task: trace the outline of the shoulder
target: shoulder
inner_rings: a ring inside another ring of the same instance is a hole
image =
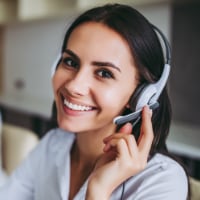
[[[187,181],[187,176],[184,169],[183,168],[178,162],[171,158],[167,156],[160,154],[156,154],[149,162],[147,166],[146,172],[148,173],[148,171],[155,171],[155,174],[158,179],[166,178],[163,181],[170,184],[172,186],[178,186],[175,184],[179,184],[180,187],[183,186],[183,188],[188,184]]]
[[[50,167],[55,165],[57,161],[58,161],[63,158],[63,156],[67,154],[69,152],[74,140],[74,134],[66,132],[62,130],[57,128],[58,129],[53,129],[46,133],[45,135],[38,144],[23,161],[19,167],[17,169],[14,174],[14,176],[27,178],[27,175],[31,177],[32,180],[35,180],[35,172],[36,170],[38,173],[42,173],[47,169],[47,165],[50,169]]]
[[[158,172],[162,172],[173,173],[177,171],[181,172],[179,173],[184,173],[185,175],[185,173],[182,166],[175,160],[165,155],[157,153],[156,155],[155,153],[155,156],[151,158],[147,165],[147,169],[150,169],[155,167],[156,168]]]
[[[50,181],[54,182],[57,178],[57,171],[55,170],[60,163],[63,164],[58,168],[59,170],[66,167],[63,163],[65,163],[68,154],[75,137],[74,134],[66,132],[60,129],[53,129],[47,133],[41,140],[37,146],[30,153],[23,161],[20,166],[16,169],[5,184],[1,189],[0,194],[0,199],[4,198],[5,199],[32,199],[33,192],[40,194],[40,187],[45,183],[46,185],[46,181],[50,176]]]
[[[58,128],[51,130],[45,134],[38,144],[24,161],[26,163],[31,163],[32,166],[37,165],[39,162],[41,166],[43,164],[45,165],[46,160],[51,161],[52,159],[52,157],[58,157],[58,155],[63,154],[69,151],[73,142],[75,137],[73,133],[70,133]]]
[[[185,200],[187,196],[188,188],[188,182],[186,174],[183,168],[179,163],[167,156],[160,154],[156,154],[148,163],[146,169],[141,172],[127,181],[129,189],[134,191],[135,199],[161,199],[165,200],[170,199],[176,199]]]
[[[187,191],[188,183],[187,176],[184,169],[178,162],[171,158],[167,156],[160,154],[156,154],[149,162],[147,166],[146,171],[147,175],[152,179],[154,179],[158,181],[158,184],[163,184],[164,188],[173,191],[178,191],[182,193],[185,191]],[[151,178],[150,172],[152,172],[153,176]]]
[[[51,153],[55,153],[60,149],[62,149],[62,147],[71,147],[71,146],[73,143],[75,136],[73,133],[67,132],[61,129],[57,128],[55,129],[53,129],[46,133],[44,137],[43,137],[38,145],[35,150],[36,151],[43,151],[46,153],[44,154]]]

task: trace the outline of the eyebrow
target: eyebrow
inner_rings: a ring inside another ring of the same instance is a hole
[[[63,51],[76,59],[76,60],[80,62],[80,59],[79,58],[75,53],[68,49],[66,49]]]
[[[92,64],[96,66],[100,66],[101,68],[101,66],[110,67],[115,69],[120,72],[121,72],[120,68],[114,65],[113,63],[109,62],[93,61]]]
[[[108,62],[98,61],[94,61],[93,60],[92,65],[102,67],[100,66],[110,67],[115,69],[120,72],[121,72],[120,68],[113,64],[114,63]],[[80,59],[75,53],[68,49],[66,49],[63,51],[73,57],[80,62]]]

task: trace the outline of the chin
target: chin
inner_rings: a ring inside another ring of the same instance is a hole
[[[82,126],[80,125],[82,124],[70,122],[65,120],[61,120],[59,121],[58,122],[59,128],[60,128],[66,131],[66,132],[70,132],[74,133],[81,132],[84,130],[85,130],[85,125],[84,127]]]
[[[74,129],[77,129],[76,126],[73,125],[69,123],[67,123],[64,121],[58,121],[59,128],[60,128],[68,132],[75,132],[76,130]]]

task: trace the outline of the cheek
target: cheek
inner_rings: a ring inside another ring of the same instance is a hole
[[[108,89],[103,92],[98,92],[103,95],[99,95],[99,98],[101,98],[102,106],[111,112],[115,115],[121,114],[124,110],[126,108],[129,106],[129,101],[137,85],[136,81],[126,82],[128,81],[123,81],[119,84],[116,84],[116,86]]]
[[[101,106],[106,110],[104,111],[108,111],[112,113],[117,114],[121,113],[127,105],[128,102],[130,97],[131,93],[123,92],[116,89],[112,89],[114,90],[107,90],[109,91],[102,93],[104,94],[99,96],[101,96],[100,98],[102,103]]]

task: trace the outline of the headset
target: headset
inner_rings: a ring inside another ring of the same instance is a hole
[[[144,84],[137,88],[130,100],[130,102],[134,102],[135,106],[135,110],[130,114],[121,116],[118,116],[113,119],[113,123],[117,125],[121,125],[125,123],[134,121],[133,126],[140,120],[142,110],[145,105],[148,105],[150,109],[154,110],[155,109],[159,106],[158,99],[167,82],[169,75],[170,71],[171,53],[170,45],[167,39],[160,29],[159,29],[155,26],[152,24],[153,29],[159,34],[163,41],[165,48],[166,55],[166,59],[163,71],[159,80],[156,82],[152,84]],[[60,61],[61,57],[61,52],[57,57],[51,69],[51,76],[52,78],[54,74],[57,66]]]
[[[157,82],[150,84],[144,84],[137,88],[130,100],[130,102],[134,102],[135,106],[135,111],[130,114],[126,115],[120,116],[115,117],[113,121],[116,125],[120,125],[129,122],[134,121],[133,126],[140,120],[142,110],[145,105],[148,105],[150,109],[154,110],[155,109],[159,106],[158,99],[166,84],[169,76],[170,70],[171,54],[170,45],[164,34],[163,34],[161,30],[156,27],[157,26],[152,25],[153,29],[160,35],[164,43],[164,44],[166,51],[166,59],[163,71],[160,78]]]
[[[163,41],[165,47],[166,55],[166,59],[163,71],[159,80],[155,83],[146,85],[146,84],[141,85],[140,87],[136,89],[130,100],[130,102],[134,102],[135,104],[135,111],[132,113],[127,115],[115,117],[113,121],[116,125],[119,125],[135,120],[131,126],[135,126],[141,118],[141,116],[142,108],[146,105],[147,105],[153,110],[157,108],[159,106],[158,99],[166,84],[169,76],[171,65],[170,67],[171,57],[171,52],[170,45],[167,39],[160,29],[159,30],[156,26],[152,25],[153,29],[158,33]],[[125,191],[126,181],[122,183],[122,191],[121,195],[120,200],[123,200],[124,198]]]

